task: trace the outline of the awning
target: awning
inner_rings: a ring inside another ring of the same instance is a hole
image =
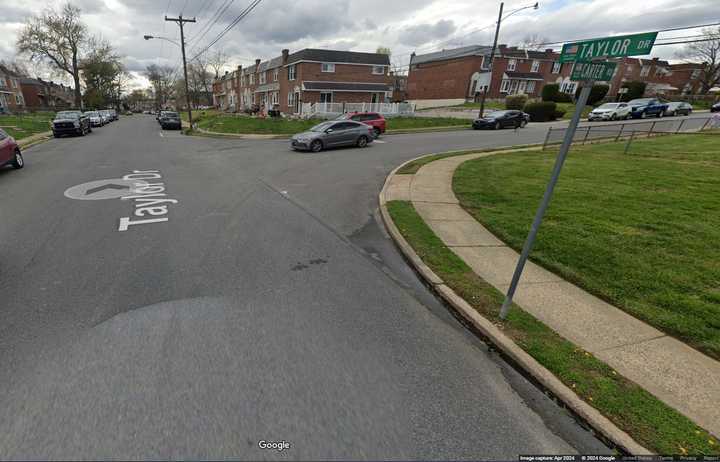
[[[392,87],[388,84],[376,83],[359,83],[333,82],[307,81],[303,83],[303,90],[308,91],[322,91],[345,92],[385,92],[392,91]]]
[[[535,72],[524,72],[506,71],[503,76],[504,79],[511,80],[527,80],[542,81],[544,80],[543,76],[539,73]]]

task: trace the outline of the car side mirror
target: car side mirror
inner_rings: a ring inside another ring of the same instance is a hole
[[[325,133],[329,133],[328,134],[334,131],[332,128],[328,128],[330,129],[327,129],[326,128]]]

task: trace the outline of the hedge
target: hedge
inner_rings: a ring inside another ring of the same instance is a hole
[[[511,95],[506,97],[505,102],[506,109],[511,110],[522,110],[525,105],[527,101],[527,95],[521,94],[516,95]]]
[[[525,105],[524,111],[530,115],[530,120],[534,122],[542,122],[555,120],[557,103],[550,101],[544,101],[542,102],[532,102]]]

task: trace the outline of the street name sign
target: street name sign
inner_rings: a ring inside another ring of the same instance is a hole
[[[584,81],[589,80],[608,81],[612,79],[617,64],[614,62],[591,62],[593,63],[577,62],[574,67],[570,79],[574,81]]]
[[[657,37],[658,32],[652,32],[638,34],[597,39],[572,43],[568,43],[563,46],[560,58],[560,63],[573,62],[587,62],[599,58],[619,57],[649,54]]]

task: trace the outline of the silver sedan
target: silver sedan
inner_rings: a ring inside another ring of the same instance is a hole
[[[314,152],[318,152],[326,148],[344,146],[353,146],[364,147],[373,142],[373,128],[365,124],[353,121],[346,120],[344,121],[329,121],[321,123],[313,127],[309,130],[295,135],[291,138],[291,148],[297,150],[309,150]]]

